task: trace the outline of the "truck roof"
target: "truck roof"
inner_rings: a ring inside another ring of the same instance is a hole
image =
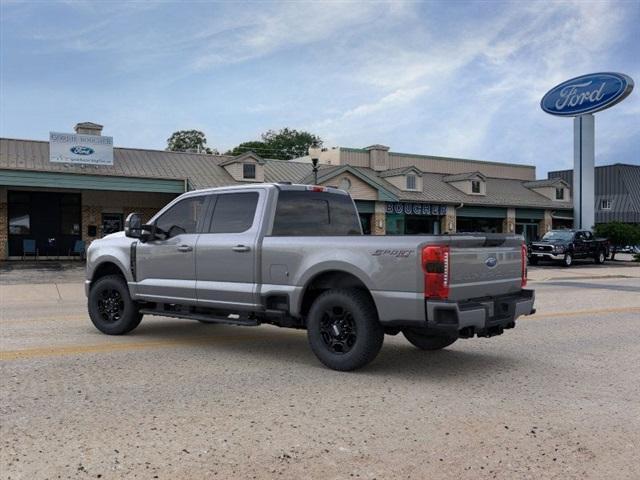
[[[216,187],[189,191],[182,195],[192,194],[213,193],[218,192],[251,190],[260,189],[268,190],[273,189],[299,191],[307,190],[312,191],[325,191],[329,193],[347,195],[349,193],[334,187],[321,186],[302,184],[278,183],[248,183],[245,185],[237,185],[221,187]]]

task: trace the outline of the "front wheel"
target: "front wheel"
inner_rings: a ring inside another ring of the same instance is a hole
[[[118,275],[109,275],[96,280],[91,287],[88,300],[88,309],[91,320],[95,327],[103,333],[111,335],[120,335],[128,333],[138,326],[142,318],[137,306],[130,296],[127,284],[124,278]]]
[[[532,265],[537,265],[539,260],[538,259],[537,257],[532,256],[530,257],[529,258],[529,264]]]
[[[599,251],[595,257],[595,263],[598,264],[604,264],[606,259],[606,255],[604,251]]]
[[[442,349],[454,343],[458,338],[444,335],[427,334],[426,332],[418,329],[403,329],[403,334],[408,341],[417,348],[430,351]]]
[[[382,346],[384,337],[384,331],[378,320],[377,312],[369,296],[364,292],[357,290],[341,290],[337,289],[324,292],[316,299],[312,305],[307,318],[307,330],[308,340],[312,350],[317,357],[323,364],[332,369],[342,371],[352,371],[369,363],[376,357]]]
[[[568,267],[570,267],[571,266],[573,262],[573,258],[571,253],[566,253],[563,260],[562,261],[563,266]]]

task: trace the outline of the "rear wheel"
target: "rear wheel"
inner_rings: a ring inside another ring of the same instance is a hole
[[[422,350],[440,350],[454,343],[458,338],[444,335],[427,334],[426,332],[419,329],[403,329],[403,334],[410,343]]]
[[[125,279],[118,275],[108,275],[95,281],[89,292],[88,305],[89,314],[92,322],[97,329],[106,334],[113,335],[127,334],[138,326],[142,318],[137,306],[131,299]]]
[[[357,290],[336,290],[327,290],[317,298],[312,305],[307,318],[307,335],[312,351],[323,364],[332,369],[342,371],[348,371],[357,369],[371,362],[377,355],[382,346],[384,337],[384,331],[378,320],[377,312],[369,296],[364,292]]]

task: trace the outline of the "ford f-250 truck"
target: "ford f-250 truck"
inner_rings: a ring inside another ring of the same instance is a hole
[[[526,287],[526,250],[521,236],[486,234],[400,236],[363,236],[356,205],[346,192],[333,188],[301,185],[257,184],[188,192],[171,202],[143,226],[140,215],[131,213],[125,223],[125,230],[94,241],[88,249],[85,286],[92,323],[105,334],[120,335],[134,330],[144,315],[170,316],[208,322],[244,325],[272,324],[283,327],[306,329],[310,347],[324,365],[337,370],[353,370],[373,361],[381,348],[385,334],[403,333],[410,343],[423,350],[439,350],[462,338],[495,336],[514,326],[517,317],[534,313],[534,292]]]

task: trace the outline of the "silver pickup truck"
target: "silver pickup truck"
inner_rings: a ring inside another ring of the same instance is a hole
[[[285,327],[306,329],[310,347],[323,364],[335,370],[354,370],[372,361],[381,348],[385,334],[395,335],[401,332],[416,347],[426,350],[442,349],[460,338],[490,337],[514,327],[517,317],[534,313],[534,291],[526,289],[527,251],[521,236],[488,234],[396,236],[363,236],[355,204],[346,192],[332,188],[302,185],[256,184],[195,191],[180,195],[144,225],[139,214],[129,214],[123,231],[93,242],[88,250],[85,288],[91,321],[104,334],[123,335],[137,327],[144,315],[170,316],[206,322],[256,326],[263,322]]]

